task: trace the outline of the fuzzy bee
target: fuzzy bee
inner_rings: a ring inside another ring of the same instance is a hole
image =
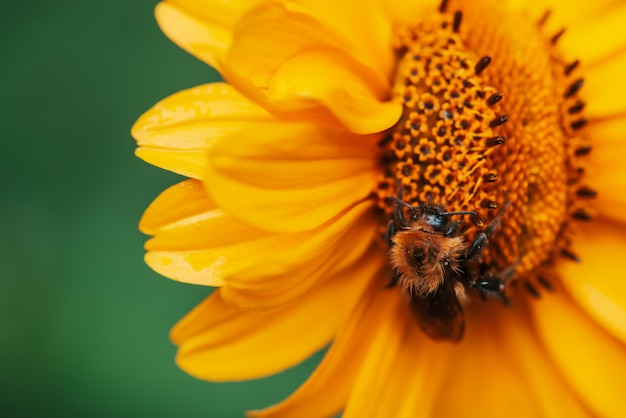
[[[461,220],[451,220],[455,216],[467,215],[478,216],[475,211],[453,212],[446,212],[442,206],[430,204],[412,206],[398,198],[393,197],[397,205],[394,217],[387,226],[386,237],[389,247],[389,258],[394,270],[389,286],[399,286],[408,297],[411,310],[423,331],[432,339],[458,341],[463,337],[465,322],[460,300],[466,299],[466,289],[471,288],[478,292],[481,297],[496,297],[506,304],[505,285],[513,273],[515,265],[496,275],[486,270],[479,260],[483,248],[488,244],[489,237],[494,233],[498,226],[504,210],[483,230],[477,234],[473,242],[469,245],[460,232]],[[408,209],[408,219],[405,219],[403,208]]]

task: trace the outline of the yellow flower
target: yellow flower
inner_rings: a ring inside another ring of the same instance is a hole
[[[251,379],[275,373],[296,364],[331,342],[330,348],[314,374],[287,400],[251,416],[323,417],[343,411],[344,417],[486,416],[618,416],[626,412],[626,266],[626,175],[621,165],[626,152],[626,81],[625,4],[614,1],[496,1],[314,0],[171,0],[157,5],[156,16],[165,33],[180,46],[219,71],[226,81],[189,89],[165,99],[142,116],[133,128],[140,159],[191,178],[163,192],[145,213],[139,228],[153,237],[146,243],[148,265],[163,275],[182,282],[220,287],[172,330],[172,340],[179,345],[177,364],[196,377],[217,381]],[[448,215],[442,211],[465,211],[467,215]],[[399,218],[413,215],[406,228]],[[426,265],[444,273],[424,273]],[[419,209],[405,209],[399,199]]]

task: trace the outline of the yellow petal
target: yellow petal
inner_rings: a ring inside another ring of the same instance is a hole
[[[193,217],[200,213],[216,209],[216,205],[209,197],[200,181],[194,180],[186,180],[171,187],[162,192],[151,204],[146,210],[139,224],[139,228],[144,234],[154,235],[160,230],[164,229],[182,219]]]
[[[232,40],[232,35],[229,29],[218,24],[212,24],[202,20],[168,3],[162,2],[157,5],[155,11],[155,17],[164,34],[180,47],[212,67],[220,69],[219,60],[225,53]]]
[[[626,383],[626,347],[589,318],[579,307],[563,294],[553,295],[548,293],[537,303],[531,303],[532,317],[539,336],[554,365],[558,368],[575,393],[589,408],[591,416],[619,416],[626,408],[626,399],[623,394]]]
[[[313,51],[300,54],[284,62],[271,80],[268,95],[273,105],[279,110],[307,108],[313,103],[318,103],[324,106],[350,131],[361,134],[381,132],[395,125],[402,112],[402,105],[396,102],[388,101],[386,97],[389,86],[378,81],[364,68],[358,66],[351,57],[342,52],[330,51]]]
[[[172,187],[163,192],[150,206],[144,214],[140,223],[140,228],[143,232],[155,236],[145,244],[148,251],[189,251],[233,245],[246,241],[252,241],[266,237],[270,234],[245,224],[215,205],[208,195],[202,183],[196,180],[187,180]]]
[[[626,128],[626,115],[625,117],[613,118],[606,120],[595,120],[587,126],[588,132],[592,139],[594,147],[594,151],[592,154],[595,165],[601,166],[607,163],[614,164],[618,161],[621,161],[621,156],[626,149],[626,145],[622,139]]]
[[[384,9],[389,21],[394,22],[401,22],[407,24],[413,24],[419,17],[429,13],[434,13],[437,11],[441,1],[437,0],[405,1],[407,0],[379,0],[379,1]]]
[[[232,141],[221,141],[213,150],[206,176],[208,190],[221,207],[245,221],[262,229],[281,232],[294,232],[315,228],[350,207],[370,193],[377,179],[377,166],[375,138],[367,138],[348,134],[342,131],[312,124],[276,124],[253,135],[244,135]]]
[[[319,0],[315,1],[297,0],[298,4],[306,7],[309,13],[339,36],[344,42],[346,46],[345,50],[372,69],[384,77],[390,78],[395,65],[392,47],[391,48],[392,23],[383,12],[383,7],[378,0],[351,1]]]
[[[345,220],[351,223],[339,222],[328,229],[327,234],[320,234],[301,242],[297,251],[290,247],[276,250],[284,252],[284,257],[300,257],[297,262],[289,263],[290,272],[284,273],[281,269],[276,273],[260,275],[255,271],[251,273],[246,271],[228,277],[221,294],[224,300],[245,310],[266,311],[279,308],[303,294],[313,287],[321,285],[331,276],[351,267],[356,262],[364,257],[376,257],[385,253],[376,245],[372,245],[378,233],[376,218],[369,213],[354,220],[346,215]],[[275,262],[271,257],[264,262]],[[256,269],[265,270],[262,266]],[[344,231],[338,232],[342,227]],[[293,245],[292,241],[287,245]]]
[[[370,330],[374,337],[368,346],[362,346],[358,340],[354,343],[358,348],[354,350],[365,350],[365,355],[342,416],[346,418],[369,416],[376,417],[409,417],[434,416],[432,409],[435,396],[448,365],[456,360],[452,357],[446,357],[449,352],[449,344],[439,344],[434,351],[428,347],[424,349],[426,339],[412,317],[398,288],[379,292],[380,303],[383,303],[382,308],[376,308],[382,318],[374,323],[377,327]]]
[[[588,415],[585,405],[572,393],[567,384],[544,351],[533,330],[523,300],[516,300],[514,305],[506,307],[494,302],[472,307],[466,310],[468,325],[465,340],[449,354],[454,360],[445,377],[436,402],[436,411],[443,416],[460,416],[468,410],[480,417],[497,417],[510,415],[514,411],[513,415],[521,417],[552,416],[583,417]],[[446,402],[446,393],[463,393],[453,402]],[[488,393],[488,402],[476,403],[484,395]],[[561,321],[567,321],[567,317],[561,317]]]
[[[367,285],[380,268],[381,257],[366,259],[350,271],[330,279],[327,283],[312,290],[303,297],[284,309],[270,313],[261,314],[245,312],[225,304],[218,290],[183,319],[173,330],[171,336],[172,340],[180,346],[177,358],[178,365],[189,373],[199,378],[217,381],[251,379],[275,373],[297,364],[325,345],[345,321]]]
[[[328,116],[322,112],[326,107],[349,128],[359,133],[380,132],[390,127],[400,116],[401,104],[386,103],[389,87],[389,73],[381,72],[379,63],[374,68],[369,65],[373,62],[359,56],[358,51],[351,47],[350,41],[311,15],[314,11],[292,3],[271,2],[248,13],[237,25],[232,47],[224,61],[223,76],[256,102],[284,118],[302,117],[314,121],[328,121]],[[368,122],[367,115],[374,120]],[[389,46],[387,55],[392,51]]]
[[[232,27],[241,16],[250,9],[263,0],[239,0],[235,1],[221,0],[167,0],[168,4],[175,6],[193,16],[205,21],[221,27],[228,28]]]
[[[223,83],[212,83],[177,92],[159,102],[141,116],[131,129],[131,133],[140,146],[157,147],[179,149],[207,149],[215,141],[214,137],[220,137],[224,135],[221,131],[227,129],[224,125],[229,121],[232,125],[229,130],[237,130],[238,124],[247,121],[253,122],[274,120],[267,112],[251,102],[239,93],[230,85]]]
[[[207,151],[217,141],[231,136],[243,130],[254,132],[258,129],[258,124],[274,121],[273,117],[238,93],[233,87],[223,83],[215,83],[197,87],[179,92],[163,100],[142,115],[132,128],[131,133],[140,147],[136,152],[137,156],[152,164],[188,177],[202,179],[205,170]]]
[[[613,56],[619,52],[624,52],[626,48],[626,39],[622,36],[616,35],[623,31],[623,26],[626,21],[626,5],[616,3],[614,7],[607,7],[603,13],[583,19],[572,25],[568,25],[567,32],[559,41],[559,49],[566,52],[568,56],[580,59],[585,67],[592,67],[600,61]],[[567,9],[578,9],[568,4]]]
[[[294,234],[268,234],[255,228],[247,226],[226,213],[213,211],[180,221],[168,231],[160,231],[146,246],[150,251],[146,255],[146,262],[158,273],[175,280],[193,284],[220,286],[225,283],[235,288],[250,291],[269,292],[267,299],[259,299],[259,305],[271,305],[282,301],[273,302],[270,292],[281,292],[308,278],[312,280],[318,277],[315,272],[341,247],[347,244],[343,239],[344,235],[353,228],[363,229],[359,235],[371,242],[376,224],[371,216],[369,203],[363,203],[329,223],[311,231]],[[233,228],[237,241],[229,236],[228,227]],[[355,251],[363,251],[366,247],[357,244]],[[341,264],[331,266],[341,268]]]
[[[519,306],[505,307],[497,306],[498,310],[503,309],[508,310],[511,314],[499,316],[498,331],[486,329],[490,335],[486,337],[492,340],[494,356],[503,351],[509,352],[508,362],[517,374],[515,383],[517,398],[533,399],[539,413],[531,416],[540,416],[585,417],[589,415],[586,407],[570,389],[566,381],[554,365],[551,358],[547,356],[530,323],[527,310],[520,300]],[[505,369],[507,361],[504,357],[500,367]],[[497,376],[494,375],[493,386],[498,387]],[[521,396],[524,391],[529,395],[527,397]],[[489,318],[495,318],[492,314]]]
[[[260,187],[273,188],[305,188],[318,183],[334,181],[346,177],[352,176],[377,167],[376,155],[377,151],[373,138],[365,138],[347,135],[343,132],[308,124],[276,124],[264,126],[255,136],[247,135],[235,138],[231,141],[224,141],[213,148],[210,160],[211,171]],[[208,180],[208,186],[211,190],[216,182]]]
[[[425,337],[408,313],[408,308],[400,301],[399,310],[388,316],[388,322],[405,324],[404,330],[398,329],[384,340],[388,348],[383,344],[376,353],[373,349],[363,364],[343,417],[382,416],[405,417],[460,416],[500,417],[510,415],[513,410],[518,417],[551,416],[587,417],[586,408],[570,390],[537,341],[526,316],[524,306],[504,307],[496,303],[485,304],[481,302],[466,309],[467,328],[464,340],[458,344],[432,341]],[[488,397],[483,403],[476,401]]]
[[[292,3],[280,2],[269,2],[255,8],[248,13],[237,23],[232,47],[229,51],[226,60],[228,66],[252,81],[258,87],[266,87],[273,74],[285,60],[304,51],[316,49],[337,49],[342,50],[343,46],[340,39],[321,23],[307,13],[304,8]]]
[[[614,224],[597,220],[583,229],[574,242],[574,250],[581,259],[581,263],[563,263],[559,267],[563,280],[563,285],[582,308],[603,327],[617,338],[626,343],[626,275],[626,265],[622,262],[622,258],[626,252],[626,229],[623,224]]]
[[[592,139],[593,147],[587,177],[588,184],[598,190],[598,196],[593,203],[600,215],[612,218],[621,222],[626,222],[626,195],[615,191],[626,190],[626,173],[623,168],[623,157],[626,153],[626,143],[623,139],[626,128],[626,117],[614,118],[605,121],[595,121],[589,125],[589,132]]]
[[[566,27],[566,33],[563,38],[559,41],[559,47],[572,30],[574,30],[580,25],[584,25],[611,10],[615,4],[615,0],[600,0],[596,1],[578,0],[543,0],[539,1],[531,0],[506,0],[506,7],[513,11],[527,16],[532,22],[537,21],[549,10],[551,14],[544,24],[543,29],[544,33],[553,34]],[[577,56],[576,51],[571,51]]]
[[[382,79],[390,76],[391,63],[390,28],[382,23],[381,18],[371,17],[368,21],[376,21],[376,27],[361,28],[357,31],[351,31],[350,27],[354,28],[356,24],[350,22],[346,28],[345,13],[349,13],[350,9],[373,10],[378,9],[374,3],[356,4],[333,7],[344,13],[336,16],[334,9],[332,16],[323,13],[324,5],[312,2],[302,5],[295,2],[269,2],[251,10],[237,23],[232,47],[226,60],[228,65],[252,78],[257,86],[266,85],[272,74],[285,60],[300,53],[313,50],[334,50],[348,52],[359,62]],[[358,36],[365,36],[366,29],[370,29],[369,37],[381,36],[374,45],[362,45],[365,41]],[[377,47],[384,55],[377,61],[372,47]],[[387,69],[381,70],[381,59]],[[372,33],[371,29],[381,31]]]
[[[383,253],[377,245],[372,246],[378,232],[376,220],[371,217],[363,217],[358,223],[349,228],[343,236],[339,237],[336,243],[320,250],[314,261],[293,269],[292,273],[285,275],[287,280],[281,280],[271,276],[252,282],[245,274],[236,276],[227,281],[226,286],[222,287],[222,297],[228,302],[245,310],[256,311],[266,311],[279,308],[289,303],[306,292],[313,287],[323,284],[331,276],[340,271],[353,268],[353,264],[364,257],[370,257],[379,255]]]
[[[334,415],[343,408],[355,384],[356,378],[370,349],[388,343],[381,332],[397,312],[397,305],[393,291],[381,289],[381,283],[375,281],[368,288],[343,327],[338,331],[337,336],[320,364],[306,382],[288,398],[278,404],[263,410],[249,412],[248,416],[261,418],[280,417],[314,418]]]
[[[626,114],[626,95],[620,93],[626,91],[626,79],[624,79],[623,74],[626,69],[626,51],[622,52],[584,71],[585,85],[581,92],[582,96],[587,103],[585,112],[591,118],[596,118],[601,119],[610,116]]]
[[[512,352],[504,348],[504,343],[499,325],[491,323],[493,316],[484,318],[479,325],[482,329],[468,327],[465,338],[459,347],[447,347],[448,359],[453,359],[448,371],[441,382],[433,404],[438,405],[435,410],[442,416],[462,416],[464,411],[470,410],[479,417],[499,417],[508,415],[515,411],[514,415],[520,417],[530,417],[541,416],[537,402],[524,378],[523,371],[514,357],[525,356],[524,347],[514,347]],[[446,401],[446,394],[455,394],[453,402]],[[488,394],[488,402],[475,402],[481,398]],[[525,325],[511,322],[510,326],[523,326]],[[438,361],[446,361],[440,357]]]
[[[198,150],[178,150],[151,148],[139,148],[134,151],[136,156],[148,163],[186,177],[201,179],[204,171],[206,156],[204,151]]]
[[[447,368],[455,366],[451,360],[449,348],[442,348],[440,344],[434,344],[427,342],[413,319],[409,317],[408,330],[408,337],[399,354],[399,359],[405,367],[397,367],[390,373],[390,387],[387,392],[390,400],[382,403],[379,410],[382,416],[413,417],[425,417],[440,416],[438,406],[436,394],[440,391],[446,391],[446,380],[445,376]],[[411,388],[410,393],[415,396],[406,393],[406,388]],[[394,393],[403,395],[394,397]]]

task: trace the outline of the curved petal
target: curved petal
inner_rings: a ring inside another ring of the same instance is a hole
[[[150,205],[144,213],[140,221],[139,226],[140,231],[149,235],[155,235],[160,231],[166,229],[171,225],[176,224],[179,220],[187,218],[192,218],[203,212],[217,209],[215,204],[206,192],[201,182],[194,179],[190,179],[179,183],[163,191]]]
[[[242,295],[231,292],[226,295],[234,301],[242,303],[249,309],[264,309],[285,302],[287,297],[304,291],[318,279],[321,273],[334,274],[366,249],[371,244],[376,225],[371,216],[370,203],[363,203],[325,225],[310,231],[294,234],[270,234],[242,223],[230,214],[219,209],[211,210],[178,220],[166,229],[162,229],[147,244],[146,262],[158,273],[175,280],[193,284],[216,286],[226,284],[231,288],[241,290]],[[333,253],[346,251],[346,260],[325,266],[327,262],[333,259]],[[359,237],[367,240],[350,248],[349,237]],[[254,293],[260,295],[255,305]]]
[[[334,4],[332,13],[325,13],[324,9],[329,6],[319,2],[278,0],[266,2],[251,10],[238,21],[234,29],[233,43],[226,60],[229,66],[236,68],[254,79],[255,85],[264,85],[275,70],[287,59],[300,53],[315,50],[336,50],[348,53],[382,80],[386,80],[390,78],[393,65],[390,39],[391,29],[386,19],[375,14],[378,7],[372,0],[356,3]],[[365,19],[355,22],[355,18],[359,14]],[[371,16],[363,16],[367,11],[373,12]],[[371,40],[373,44],[367,44],[367,40]],[[372,22],[372,26],[365,25]]]
[[[243,223],[217,206],[208,195],[202,182],[192,179],[180,183],[167,189],[149,206],[140,222],[140,229],[147,234],[155,236],[146,243],[146,250],[151,251],[186,252],[211,248],[219,248],[267,238],[270,234]]]
[[[175,6],[184,11],[202,20],[220,27],[231,28],[241,16],[253,7],[264,0],[239,0],[235,1],[225,0],[166,0],[168,4]]]
[[[220,69],[220,59],[226,52],[228,47],[232,41],[232,34],[227,27],[216,24],[208,23],[182,9],[168,3],[162,2],[157,5],[155,9],[155,17],[161,29],[169,39],[181,48],[204,62],[213,68]]]
[[[308,263],[296,269],[283,280],[270,277],[264,278],[272,281],[272,285],[265,284],[265,280],[252,283],[246,275],[238,275],[231,280],[227,280],[226,286],[222,287],[222,297],[229,303],[245,310],[261,312],[279,308],[305,293],[315,286],[321,285],[332,275],[342,270],[352,268],[355,262],[365,257],[369,258],[380,256],[383,252],[380,248],[371,245],[378,233],[376,220],[369,216],[363,218],[357,223],[347,229],[346,233],[338,238],[335,244],[322,249],[317,255],[314,262]]]
[[[229,137],[241,131],[255,132],[262,123],[278,122],[264,110],[250,102],[232,87],[223,83],[215,83],[197,87],[179,92],[159,102],[140,117],[131,129],[131,133],[139,145],[136,155],[153,165],[193,178],[200,178],[204,176],[207,150],[211,148],[216,141]]]
[[[294,109],[308,109],[313,102],[323,105],[350,131],[361,134],[381,132],[393,126],[401,116],[403,105],[394,101],[386,101],[386,96],[389,89],[388,85],[382,85],[368,73],[367,68],[360,68],[345,52],[327,51],[312,51],[300,54],[284,62],[276,72],[269,85],[268,94],[272,106],[281,111],[290,112]]]
[[[308,14],[305,9],[289,2],[279,1],[268,1],[249,11],[237,24],[234,30],[234,39],[225,61],[227,65],[246,78],[251,80],[257,87],[267,86],[273,74],[285,60],[303,51],[319,49],[342,49],[341,41],[318,21]]]
[[[383,12],[383,7],[378,0],[349,1],[321,0],[294,0],[294,2],[306,7],[309,13],[340,37],[346,46],[345,50],[349,52],[378,73],[387,78],[391,78],[395,62],[392,46],[392,23]]]
[[[581,309],[566,296],[548,294],[538,303],[531,304],[532,319],[537,330],[538,335],[553,363],[559,370],[576,394],[589,407],[591,416],[613,416],[620,411],[626,410],[626,400],[623,389],[626,385],[626,346],[608,334],[585,314]]]
[[[157,272],[165,276],[176,280],[212,286],[221,286],[224,278],[215,272],[220,259],[218,255],[207,265],[191,265],[183,257],[197,249],[231,247],[243,242],[257,242],[268,238],[269,234],[242,223],[219,208],[207,194],[203,184],[199,180],[191,179],[171,187],[160,194],[145,212],[140,222],[140,231],[155,236],[146,243],[146,262]]]
[[[275,373],[297,364],[328,343],[339,327],[345,322],[367,285],[380,267],[380,258],[371,258],[365,260],[354,268],[330,279],[327,283],[314,289],[297,301],[282,310],[262,314],[246,312],[226,304],[218,290],[183,319],[172,331],[171,339],[180,346],[176,361],[182,369],[199,378],[217,381],[251,379]]]
[[[372,244],[376,231],[376,223],[370,213],[364,213],[364,210],[369,212],[369,205],[360,205],[322,229],[300,234],[283,234],[277,236],[284,238],[286,242],[275,249],[283,252],[278,255],[264,254],[265,263],[273,263],[272,267],[256,266],[252,265],[238,268],[236,273],[226,280],[229,287],[248,292],[250,308],[256,304],[260,306],[264,303],[262,296],[273,295],[281,292],[289,294],[293,292],[302,292],[313,285],[324,281],[326,276],[348,267],[361,257]],[[344,259],[338,259],[338,255],[345,255]],[[352,241],[359,238],[364,240],[361,242]],[[258,261],[264,260],[262,255]],[[246,299],[239,295],[238,299]],[[305,285],[305,290],[299,287]]]
[[[562,278],[562,283],[578,304],[595,320],[603,327],[617,338],[626,344],[626,279],[626,266],[621,259],[626,253],[626,226],[597,220],[590,224],[585,226],[574,242],[574,250],[581,259],[581,263],[563,263],[559,268]]]
[[[276,405],[262,410],[248,412],[248,416],[263,418],[291,416],[305,418],[314,418],[334,415],[343,408],[354,386],[363,362],[371,347],[387,342],[379,337],[379,333],[398,310],[394,304],[392,291],[381,290],[381,283],[374,281],[364,294],[345,325],[339,330],[335,339],[322,361],[306,382],[288,398]],[[382,292],[387,293],[379,297]],[[327,390],[330,386],[334,390]]]
[[[203,176],[201,174],[204,170],[206,157],[204,152],[200,150],[171,150],[152,148],[139,148],[135,150],[135,155],[139,158],[150,164],[167,170],[186,177],[199,179]]]
[[[251,11],[237,24],[232,46],[224,60],[223,76],[255,101],[283,118],[294,118],[294,114],[307,120],[333,121],[324,111],[326,107],[349,128],[359,133],[380,132],[390,127],[401,115],[401,103],[386,103],[389,90],[389,74],[386,69],[381,73],[379,63],[371,68],[372,60],[363,59],[347,40],[311,15],[316,11],[291,2],[269,2]],[[348,113],[358,109],[363,105],[366,113],[375,120],[369,121],[359,112],[348,118]],[[387,47],[387,55],[391,54],[391,48]],[[370,111],[375,108],[381,115]]]
[[[589,133],[592,139],[593,149],[590,159],[590,164],[586,178],[589,184],[598,191],[597,197],[593,203],[600,215],[612,218],[620,222],[626,222],[626,193],[618,192],[626,189],[626,174],[623,168],[623,157],[626,153],[626,141],[624,141],[624,132],[626,132],[626,117],[610,119],[606,121],[595,121],[589,124]]]
[[[342,131],[312,124],[276,124],[269,129],[261,130],[254,136],[244,135],[231,141],[222,141],[213,148],[206,176],[209,193],[225,209],[245,221],[262,229],[281,232],[295,232],[315,228],[360,201],[370,193],[377,178],[376,146],[373,138],[354,136]]]
[[[237,21],[249,10],[261,2],[263,0],[239,0],[235,1],[221,0],[169,0],[158,4],[155,10],[156,19],[163,32],[175,43],[183,49],[209,65],[219,70],[220,62],[232,41],[232,30]]]

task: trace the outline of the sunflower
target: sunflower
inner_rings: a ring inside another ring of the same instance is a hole
[[[164,191],[146,211],[139,228],[148,235],[146,261],[155,271],[177,281],[219,288],[175,326],[170,337],[179,346],[177,364],[197,378],[218,381],[253,379],[276,373],[296,364],[330,343],[327,353],[311,377],[284,402],[249,414],[256,417],[324,417],[342,412],[345,417],[484,416],[618,416],[626,411],[626,270],[622,258],[626,250],[626,176],[621,165],[626,151],[626,92],[623,74],[626,70],[626,4],[612,0],[585,2],[503,0],[451,1],[205,0],[170,0],[156,6],[157,21],[173,41],[220,72],[226,82],[200,86],[172,95],[148,110],[133,127],[140,159],[190,178]]]

